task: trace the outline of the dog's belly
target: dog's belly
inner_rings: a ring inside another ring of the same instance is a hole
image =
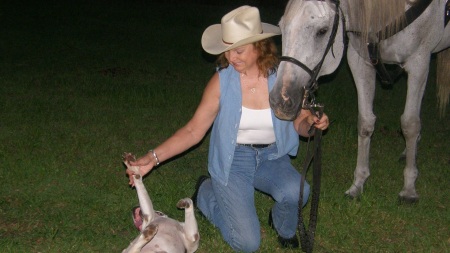
[[[184,240],[183,229],[182,225],[177,221],[170,218],[164,217],[157,217],[150,223],[158,225],[158,230],[154,238],[147,244],[142,248],[141,252],[146,253],[165,253],[163,252],[172,253],[185,253],[186,251],[184,244]]]

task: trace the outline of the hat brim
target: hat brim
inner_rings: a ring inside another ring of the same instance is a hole
[[[261,23],[263,31],[263,33],[255,35],[239,41],[235,43],[231,44],[224,43],[222,39],[222,33],[221,24],[217,24],[209,26],[204,32],[202,36],[201,43],[204,50],[210,54],[217,55],[240,46],[255,42],[271,37],[276,36],[281,34],[281,31],[279,27],[269,24],[265,23]]]

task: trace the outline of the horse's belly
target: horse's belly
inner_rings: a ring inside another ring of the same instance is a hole
[[[445,27],[442,38],[441,40],[433,51],[433,53],[435,53],[443,50],[450,47],[450,23]]]

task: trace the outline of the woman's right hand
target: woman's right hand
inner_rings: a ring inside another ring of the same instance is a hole
[[[149,152],[144,156],[140,158],[135,161],[130,161],[130,165],[133,166],[139,166],[139,171],[141,176],[145,175],[152,170],[156,163],[155,159],[151,152]],[[129,178],[129,185],[133,187],[134,187],[134,179],[133,175],[136,174],[127,168],[126,172]]]

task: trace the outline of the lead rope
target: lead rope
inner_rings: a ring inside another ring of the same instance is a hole
[[[314,129],[315,132],[314,137],[314,147],[310,151],[311,135],[308,139],[307,150],[307,155],[303,165],[303,170],[300,187],[300,194],[298,206],[298,231],[299,231],[301,247],[303,251],[309,253],[313,251],[314,239],[316,229],[318,213],[321,179],[321,158],[322,154],[321,150],[322,130],[318,129]],[[309,166],[313,160],[313,179],[310,216],[308,229],[306,229],[302,213],[303,203],[303,196],[305,179]],[[321,118],[323,111],[323,106],[320,106],[318,111],[313,111],[312,106],[308,108]],[[310,131],[313,127],[312,125]]]

